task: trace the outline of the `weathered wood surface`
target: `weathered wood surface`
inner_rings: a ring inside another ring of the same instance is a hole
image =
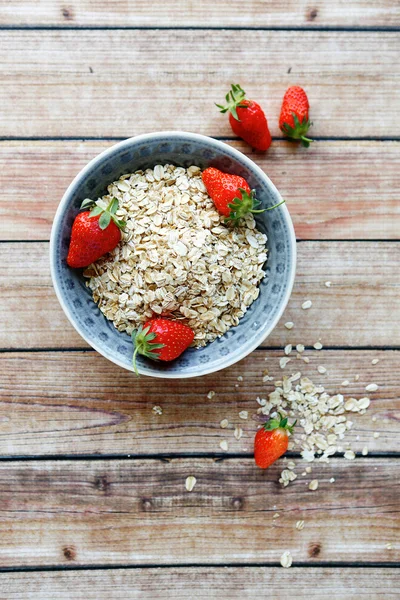
[[[320,337],[326,346],[400,346],[400,325],[395,316],[400,311],[400,273],[398,268],[400,256],[400,244],[373,242],[303,242],[298,244],[298,259],[295,287],[288,306],[279,325],[264,343],[269,346],[281,346],[294,338],[305,345],[313,345]],[[48,243],[0,243],[0,259],[3,266],[0,275],[0,304],[3,320],[0,336],[0,349],[59,348],[86,348],[86,344],[69,324],[60,307],[53,291],[49,271]],[[301,306],[306,299],[312,299],[313,305],[311,309],[302,311]],[[289,333],[282,325],[288,320],[295,322],[295,328]],[[333,283],[329,289],[324,283],[328,280]]]
[[[0,484],[2,503],[0,515],[0,565],[83,565],[227,563],[278,563],[284,550],[291,550],[294,564],[333,561],[397,563],[400,558],[398,539],[400,527],[399,482],[395,460],[364,458],[353,461],[334,459],[328,464],[314,465],[312,473],[283,489],[277,481],[282,461],[262,472],[250,458],[219,461],[203,459],[146,460],[12,462],[0,464]],[[185,490],[185,478],[190,475],[197,477],[197,483],[191,494]],[[307,486],[312,479],[319,479],[319,489],[312,493]],[[305,528],[299,532],[294,526],[299,519],[305,520]]]
[[[0,136],[128,136],[161,128],[194,131],[212,135],[232,135],[227,118],[219,114],[213,103],[222,100],[231,81],[240,82],[249,95],[263,104],[274,136],[279,134],[278,117],[284,91],[288,85],[300,82],[309,93],[314,124],[312,136],[400,136],[400,123],[394,98],[394,81],[400,77],[399,37],[396,32],[263,31],[231,30],[109,30],[45,30],[40,32],[27,30],[7,30],[2,32],[0,43],[1,82],[0,101],[3,117],[0,124]]]
[[[331,600],[360,600],[361,590],[363,600],[375,600],[380,597],[390,600],[397,600],[400,593],[400,585],[397,572],[389,568],[312,568],[304,569],[293,567],[289,570],[273,567],[250,567],[244,568],[209,567],[189,568],[157,568],[72,571],[63,571],[34,573],[0,573],[0,600],[26,600],[29,589],[29,600],[71,600],[71,589],[75,598],[90,600],[127,600],[164,600],[166,590],[173,590],[173,600],[219,600],[227,598],[231,600],[253,600],[264,598],[268,589],[268,599],[285,600],[294,596],[298,600],[319,600],[327,594]]]
[[[345,435],[344,446],[349,442],[358,453],[366,446],[370,452],[400,452],[398,389],[398,375],[400,368],[400,351],[317,351],[306,351],[310,364],[294,359],[283,372],[278,365],[282,351],[257,351],[237,365],[219,373],[188,381],[177,381],[165,388],[165,382],[144,377],[139,380],[132,374],[114,365],[94,352],[14,353],[0,354],[0,456],[26,456],[64,454],[120,454],[145,455],[161,453],[222,453],[218,443],[224,439],[228,441],[230,453],[251,454],[253,446],[253,438],[259,424],[253,417],[259,407],[255,398],[264,397],[274,388],[270,383],[262,383],[262,374],[266,367],[276,380],[299,369],[316,383],[324,385],[330,394],[341,392],[347,397],[370,396],[371,406],[365,415],[351,413],[354,428]],[[375,382],[380,386],[377,392],[366,394],[365,385]],[[238,442],[233,436],[236,425],[243,429],[243,436]],[[316,367],[322,363],[329,370],[327,375],[318,375]],[[156,405],[162,406],[163,415],[154,415],[152,408]],[[230,423],[227,429],[221,429],[219,423],[226,417]],[[248,410],[248,420],[240,419],[238,412]],[[206,397],[211,389],[216,393],[212,400]],[[348,387],[340,386],[345,379],[351,383]],[[370,364],[373,358],[380,359],[377,365]],[[373,432],[379,432],[380,438],[373,438]],[[243,377],[243,382],[236,381],[239,374]],[[359,381],[353,379],[358,373]]]
[[[113,0],[112,4],[104,0],[72,0],[65,2],[58,0],[21,0],[17,3],[9,3],[3,2],[0,8],[0,24],[5,25],[118,26],[127,27],[187,26],[224,27],[232,26],[245,27],[268,27],[353,26],[357,27],[370,26],[400,26],[400,17],[398,3],[394,0],[379,0],[373,3],[366,0],[354,0],[346,3],[341,0],[333,0],[328,3],[318,0],[311,2],[307,0],[288,0],[283,4],[277,0],[250,0],[244,4],[238,0],[215,2],[208,0],[200,2],[188,2],[184,0],[173,0],[166,3],[161,0],[157,0],[151,4],[151,11],[146,0],[136,0],[129,2],[122,0]]]
[[[395,239],[399,237],[400,204],[398,200],[398,190],[400,186],[400,142],[326,141],[316,142],[306,152],[287,141],[275,141],[266,155],[253,153],[243,142],[227,142],[249,156],[267,173],[286,199],[299,239]],[[44,240],[49,238],[52,221],[59,201],[73,178],[88,161],[115,142],[109,141],[2,141],[0,145],[0,164],[5,194],[0,207],[0,240]]]

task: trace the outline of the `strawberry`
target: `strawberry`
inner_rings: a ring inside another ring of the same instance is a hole
[[[309,104],[307,96],[304,90],[298,86],[291,86],[286,92],[283,99],[279,122],[279,126],[283,133],[290,138],[296,140],[300,140],[303,146],[308,147],[313,140],[305,137],[311,124],[309,120]]]
[[[296,422],[291,425],[288,424],[288,419],[279,415],[279,419],[271,419],[256,433],[254,447],[254,455],[256,464],[261,468],[267,468],[286,452],[288,447],[288,434],[293,432],[293,428]]]
[[[121,239],[121,233],[120,229],[126,225],[123,221],[118,220],[115,213],[118,209],[118,200],[113,198],[108,205],[100,200],[94,203],[90,198],[83,201],[81,208],[93,207],[91,211],[86,211],[77,215],[72,226],[70,246],[67,258],[67,264],[71,267],[75,268],[86,267],[99,258],[112,250],[117,246]]]
[[[270,134],[266,117],[260,105],[254,101],[245,99],[245,91],[237,84],[231,84],[231,90],[226,96],[227,106],[216,104],[222,114],[229,111],[229,119],[232,131],[254,148],[261,151],[266,151],[271,144],[272,139]]]
[[[191,328],[179,321],[175,321],[162,317],[159,317],[148,320],[144,325],[139,326],[138,330],[132,332],[132,338],[135,348],[133,356],[133,366],[137,375],[136,356],[140,354],[154,360],[170,361],[175,359],[185,351],[193,341],[194,337],[194,333]]]
[[[255,190],[251,190],[246,180],[240,176],[223,172],[213,167],[210,167],[202,172],[202,178],[207,190],[207,192],[212,199],[219,213],[227,217],[224,221],[231,222],[236,226],[242,217],[247,213],[251,213],[255,214],[270,210],[282,204],[282,202],[272,207],[265,209],[256,209],[261,204],[255,197]]]

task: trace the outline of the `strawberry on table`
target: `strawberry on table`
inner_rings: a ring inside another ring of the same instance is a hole
[[[255,214],[270,210],[279,206],[282,202],[266,209],[258,209],[260,203],[255,197],[255,190],[251,190],[246,180],[240,176],[223,172],[218,169],[213,167],[209,167],[203,171],[202,178],[207,190],[207,192],[213,201],[219,213],[227,217],[226,221],[237,225],[242,217],[249,213]]]
[[[79,268],[88,266],[99,258],[112,250],[117,246],[121,239],[121,230],[126,224],[115,216],[118,209],[118,200],[114,197],[108,205],[100,200],[94,203],[90,198],[83,201],[81,208],[85,208],[92,207],[91,211],[85,211],[77,215],[72,226],[70,245],[67,257],[67,263],[70,267]]]
[[[136,356],[140,354],[154,360],[169,361],[176,359],[179,356],[190,346],[194,338],[194,333],[190,327],[181,322],[161,317],[157,317],[149,320],[142,326],[132,332],[132,338],[134,345],[133,366],[137,375]]]
[[[288,419],[279,415],[279,418],[271,419],[266,423],[256,433],[254,445],[254,455],[256,464],[261,468],[267,468],[285,453],[288,448],[289,433],[292,434],[296,421],[291,425],[288,424]]]
[[[309,118],[309,102],[305,91],[300,86],[293,86],[288,88],[284,96],[282,104],[279,122],[279,126],[282,132],[288,137],[294,140],[300,140],[303,146],[308,147],[313,140],[305,136],[311,125]]]
[[[254,148],[261,151],[266,151],[271,144],[272,139],[270,134],[266,117],[260,105],[256,101],[245,99],[245,91],[237,84],[232,84],[231,89],[226,96],[226,106],[222,105],[216,104],[222,114],[229,111],[229,119],[232,131]]]

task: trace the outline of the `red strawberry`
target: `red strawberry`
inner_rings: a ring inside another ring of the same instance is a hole
[[[289,426],[287,418],[282,418],[280,414],[278,419],[271,419],[256,433],[254,447],[254,455],[256,464],[261,468],[267,468],[286,452],[288,447],[288,432],[293,434],[293,428],[296,422]]]
[[[115,214],[118,209],[118,200],[113,198],[107,207],[100,199],[95,203],[91,200],[87,199],[82,203],[81,208],[85,208],[89,206],[94,206],[90,212],[86,211],[77,215],[72,226],[70,246],[67,258],[67,264],[71,267],[75,268],[86,267],[115,248],[121,240],[121,233],[120,229],[126,224],[122,221],[118,220]]]
[[[266,151],[271,144],[272,139],[269,131],[266,117],[260,105],[254,101],[245,99],[245,92],[239,85],[231,84],[231,90],[226,96],[227,106],[216,104],[222,114],[230,111],[229,118],[230,124],[233,132],[254,148],[261,151]]]
[[[261,213],[265,211],[279,206],[282,202],[272,207],[265,209],[256,209],[261,204],[255,197],[255,190],[251,190],[246,180],[240,176],[223,172],[213,167],[208,167],[202,174],[202,178],[207,190],[207,192],[212,199],[219,213],[227,217],[226,221],[230,221],[237,225],[242,217],[248,213]]]
[[[309,104],[307,96],[304,90],[298,86],[291,86],[286,92],[283,99],[279,122],[279,126],[283,133],[290,138],[296,140],[301,140],[302,145],[308,147],[313,140],[305,137],[311,124],[309,120]]]
[[[133,356],[133,366],[137,375],[136,356],[139,354],[155,360],[170,361],[175,359],[187,349],[193,341],[194,337],[194,333],[191,328],[179,321],[174,321],[166,318],[158,317],[149,320],[142,326],[132,333],[132,338],[135,348]]]

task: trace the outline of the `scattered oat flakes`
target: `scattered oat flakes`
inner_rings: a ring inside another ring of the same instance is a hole
[[[379,386],[377,384],[373,383],[366,386],[365,389],[368,392],[373,392],[377,391]]]
[[[380,433],[378,432],[374,432],[373,435],[374,438],[376,439],[380,437]]]
[[[297,521],[295,526],[297,530],[301,531],[302,529],[303,531],[305,523],[304,520],[300,520],[298,521]]]
[[[236,426],[234,432],[234,437],[237,439],[235,440],[240,440],[243,434],[243,429],[238,426]]]
[[[334,483],[335,482],[335,478],[333,477],[332,478],[331,477],[329,481],[331,482],[329,483]]]
[[[373,359],[371,362],[372,365],[376,365],[379,361],[379,359]]]
[[[304,352],[305,348],[303,344],[297,344],[296,347],[297,352],[300,354]]]
[[[351,450],[347,450],[344,454],[344,458],[348,459],[349,460],[354,460],[355,458],[355,453]]]
[[[367,447],[363,447],[362,451],[362,455],[365,456],[369,455],[368,454],[368,449]]]
[[[242,382],[243,380],[243,376],[238,375],[240,376],[237,377],[237,381]]]
[[[358,375],[357,373],[354,377],[354,379],[356,382],[359,381],[360,377],[359,373]]]
[[[287,468],[291,470],[295,469],[296,465],[293,461],[289,461],[287,464]]]
[[[347,380],[344,380],[341,384],[342,387],[346,387],[351,383]]]
[[[318,489],[319,484],[318,480],[315,479],[310,482],[308,486],[309,490],[314,491]]]
[[[220,447],[223,451],[227,451],[228,449],[228,442],[226,440],[222,440],[219,445]]]
[[[303,310],[307,310],[307,309],[311,308],[312,304],[312,301],[310,300],[306,300],[308,301],[303,302],[302,306],[301,306]]]
[[[317,369],[320,374],[324,374],[328,371],[327,370],[324,366],[320,365],[317,368]]]
[[[280,517],[279,513],[275,513],[272,518],[275,519],[279,518]]]
[[[290,330],[294,327],[294,323],[289,321],[284,324],[285,328],[288,328],[286,329]]]
[[[314,349],[319,350],[321,350],[323,347],[322,343],[318,341],[319,342],[317,342],[313,345]]]
[[[312,472],[312,468],[311,466],[307,466],[305,469],[306,473],[310,473]]]
[[[394,549],[393,548],[392,542],[391,544],[390,542],[386,544],[386,549],[390,550]]]
[[[242,420],[247,420],[248,418],[248,411],[244,410],[239,412],[239,418],[244,419]]]
[[[163,413],[162,407],[157,405],[156,405],[152,407],[152,412],[157,415],[162,415]]]
[[[292,352],[292,346],[293,345],[289,344],[285,346],[284,351],[285,355],[289,356],[288,355]]]
[[[288,363],[289,363],[291,359],[288,357],[281,357],[279,362],[281,370],[282,369],[284,369]]]
[[[327,281],[326,280],[325,285],[327,288],[331,287],[331,283],[332,283],[331,281]]]
[[[308,357],[304,356],[302,356],[302,360],[307,364],[311,361],[310,360]]]
[[[289,551],[285,551],[282,555],[280,560],[280,564],[285,568],[290,568],[292,564],[292,556],[290,552]]]
[[[195,486],[197,481],[195,477],[194,476],[190,476],[186,478],[185,485],[187,491],[190,492],[192,491]]]
[[[215,391],[212,390],[208,392],[207,397],[208,399],[212,399],[215,395]]]
[[[229,424],[228,419],[224,418],[226,419],[221,420],[220,423],[220,427],[223,429],[227,428]]]
[[[377,421],[377,417],[376,416],[372,416],[372,420],[371,418],[372,422],[376,422]]]

